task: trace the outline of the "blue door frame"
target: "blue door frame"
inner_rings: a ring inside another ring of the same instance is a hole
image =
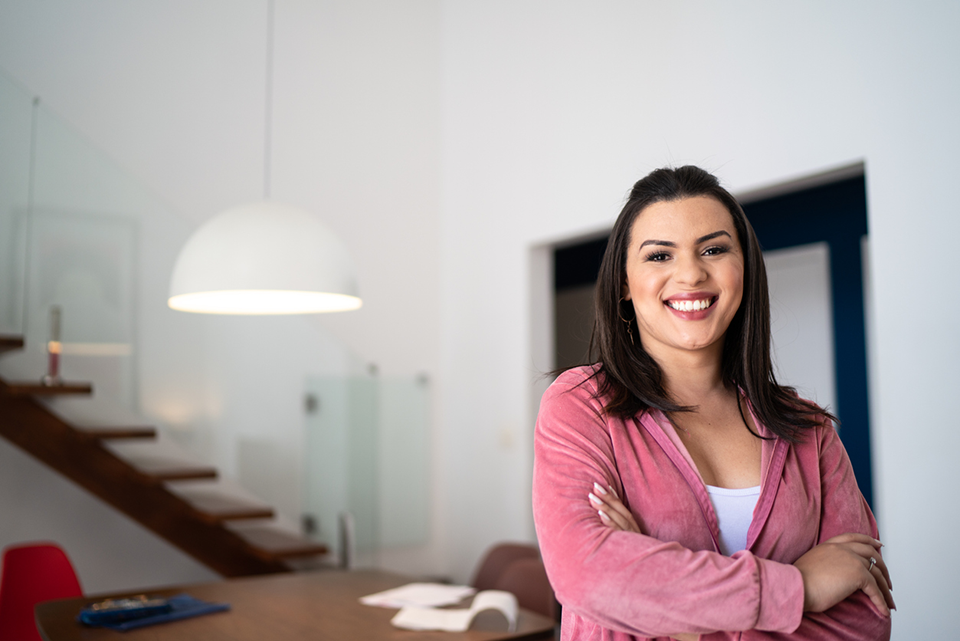
[[[868,234],[865,178],[861,175],[835,182],[745,204],[744,209],[754,228],[763,250],[773,250],[819,242],[828,243],[829,252],[837,409],[833,408],[841,421],[840,435],[848,452],[862,493],[869,504],[873,506],[872,483],[872,469],[863,278],[862,238]]]

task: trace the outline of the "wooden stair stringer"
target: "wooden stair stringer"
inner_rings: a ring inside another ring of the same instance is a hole
[[[140,471],[105,447],[99,441],[74,428],[29,396],[6,394],[8,386],[0,380],[0,435],[45,464],[215,571],[227,577],[286,572],[291,570],[278,556],[270,556],[216,519],[205,518],[199,510],[166,488],[161,479]],[[322,553],[322,546],[316,546],[316,553]]]

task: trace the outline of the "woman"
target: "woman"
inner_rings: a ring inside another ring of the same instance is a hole
[[[700,638],[705,639],[887,639],[890,633],[890,581],[880,550],[875,521],[857,486],[851,465],[826,412],[775,383],[769,353],[769,303],[764,266],[758,242],[740,206],[712,175],[696,167],[658,170],[636,183],[615,225],[598,278],[593,342],[599,362],[564,372],[544,395],[536,427],[533,508],[543,560],[563,611],[562,639]]]

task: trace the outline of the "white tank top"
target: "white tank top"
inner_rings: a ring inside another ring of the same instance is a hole
[[[736,489],[723,488],[706,485],[708,492],[719,522],[720,538],[720,549],[723,554],[729,556],[738,551],[746,549],[746,543],[748,530],[752,521],[753,512],[760,494],[760,486]]]

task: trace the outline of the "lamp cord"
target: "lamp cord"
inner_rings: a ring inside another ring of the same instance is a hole
[[[264,161],[264,200],[270,199],[270,178],[271,156],[272,96],[274,31],[274,0],[268,0],[267,5],[266,77],[265,122]]]

